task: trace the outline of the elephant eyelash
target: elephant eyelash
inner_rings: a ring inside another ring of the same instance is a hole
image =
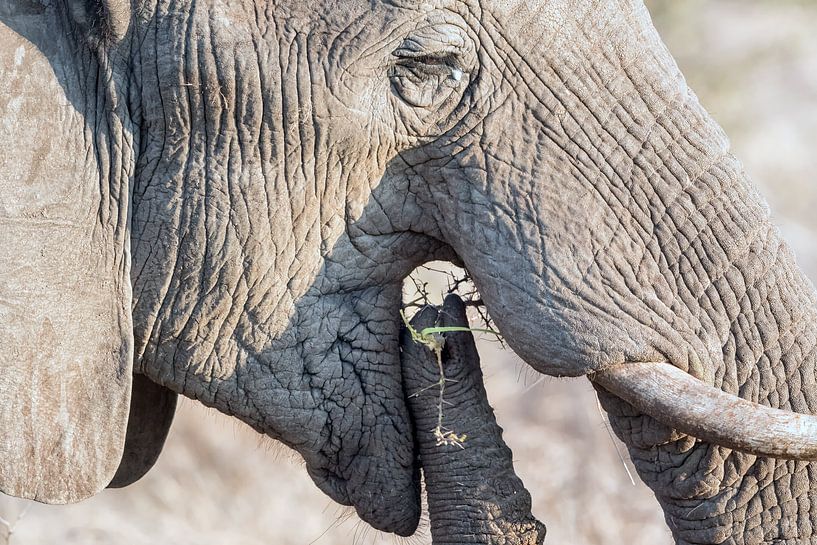
[[[460,68],[459,59],[455,53],[441,55],[423,55],[399,57],[394,67],[403,71],[407,71],[418,81],[428,77],[451,78],[458,83],[461,79],[464,71]]]
[[[456,55],[452,54],[440,55],[441,56],[429,54],[425,55],[406,57],[400,57],[404,59],[410,59],[410,62],[431,66],[446,66],[450,67],[455,65]]]
[[[404,49],[398,49],[391,54],[397,58],[397,64],[405,64],[412,63],[431,67],[436,66],[443,66],[451,68],[455,68],[459,66],[460,55],[454,51],[442,51],[438,53],[429,53]]]

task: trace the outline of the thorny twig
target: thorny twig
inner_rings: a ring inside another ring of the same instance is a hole
[[[427,327],[418,332],[410,323],[405,314],[401,309],[401,315],[413,341],[423,345],[432,351],[435,355],[439,373],[439,380],[432,384],[411,395],[411,397],[417,397],[424,392],[434,387],[439,387],[437,407],[437,425],[432,431],[436,440],[437,446],[455,446],[462,449],[467,438],[465,434],[459,435],[453,430],[448,429],[443,426],[444,410],[444,405],[449,403],[444,400],[446,384],[458,382],[446,377],[442,357],[445,340],[442,333],[451,332],[476,332],[491,333],[499,338],[499,334],[495,331],[487,329],[475,329],[459,326]]]
[[[435,354],[439,373],[439,381],[430,385],[411,395],[411,397],[417,397],[424,392],[436,386],[439,387],[437,410],[437,426],[432,430],[437,446],[454,446],[463,449],[467,435],[458,435],[452,430],[443,428],[443,409],[446,384],[451,380],[446,377],[442,359],[442,352],[445,340],[440,332],[431,332],[427,330],[440,328],[427,328],[419,332],[411,326],[403,311],[401,311],[401,315],[413,341],[425,346]]]
[[[447,294],[458,294],[467,308],[473,308],[485,328],[492,331],[496,329],[492,319],[487,311],[485,304],[470,276],[466,270],[459,269],[455,270],[445,270],[423,265],[417,271],[428,271],[446,276],[448,285]],[[429,283],[422,280],[416,273],[409,276],[409,280],[413,283],[415,291],[418,295],[414,300],[405,304],[405,308],[421,308],[429,304]],[[506,349],[505,341],[498,335],[496,340]]]
[[[455,381],[446,377],[442,359],[442,352],[445,340],[442,334],[448,332],[480,332],[493,334],[504,348],[504,341],[495,328],[475,285],[466,271],[459,273],[449,270],[443,270],[424,265],[418,269],[448,276],[448,294],[456,293],[463,301],[466,307],[474,308],[485,327],[480,329],[474,329],[466,327],[429,327],[418,332],[410,324],[402,310],[401,315],[413,341],[422,344],[435,353],[440,379],[410,396],[416,397],[435,387],[439,388],[437,407],[438,412],[437,425],[432,431],[437,441],[438,446],[448,445],[464,448],[465,435],[459,435],[443,426],[444,412],[444,405],[451,405],[445,399],[445,389],[447,384]],[[413,300],[404,304],[405,308],[422,308],[430,303],[428,282],[424,281],[415,273],[409,277],[418,296]]]

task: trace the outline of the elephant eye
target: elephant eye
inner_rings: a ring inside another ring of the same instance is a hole
[[[393,52],[394,61],[389,74],[393,93],[410,106],[417,108],[430,108],[440,106],[466,85],[468,78],[462,66],[461,57],[457,51],[445,50],[432,52],[418,51],[416,47],[402,47]]]

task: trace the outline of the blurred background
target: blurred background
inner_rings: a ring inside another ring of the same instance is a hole
[[[45,506],[0,496],[0,545],[78,544],[335,545],[395,543],[397,539],[379,534],[359,522],[353,514],[331,502],[311,483],[297,455],[240,424],[188,400],[181,400],[175,423],[159,463],[142,481],[124,490],[107,491],[79,505],[61,507]],[[772,205],[777,222],[811,278],[817,278],[817,187],[812,178],[817,166],[817,0],[652,0],[647,2],[664,38],[705,106],[724,126],[739,157]],[[671,539],[657,504],[646,486],[631,480],[625,449],[612,439],[588,381],[544,379],[531,373],[514,355],[486,342],[481,349],[488,392],[515,458],[517,470],[534,497],[534,511],[549,527],[547,543],[578,545],[618,544],[671,545]],[[406,542],[419,545],[431,543],[427,528]],[[431,278],[432,294],[444,288],[445,280]]]

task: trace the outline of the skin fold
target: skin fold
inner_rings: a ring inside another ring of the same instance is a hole
[[[639,361],[673,366],[714,388],[769,407],[810,414],[817,412],[817,299],[718,125],[701,106],[656,32],[641,0],[252,1],[248,0],[11,0],[0,5],[0,297],[0,459],[0,491],[53,503],[79,501],[110,484],[128,483],[148,470],[166,434],[144,430],[169,426],[177,393],[238,418],[300,452],[317,486],[377,528],[407,536],[416,529],[420,505],[414,440],[399,355],[401,282],[412,269],[431,259],[450,260],[467,268],[507,343],[533,368],[551,376],[583,376]],[[600,397],[645,482],[654,490],[678,544],[790,545],[817,542],[817,477],[813,464],[747,455],[690,438],[600,389]],[[143,406],[163,407],[164,415],[144,415]],[[165,390],[132,379],[133,372]]]
[[[511,451],[502,439],[502,429],[498,426],[485,392],[476,345],[471,332],[447,332],[438,336],[443,344],[439,363],[434,351],[422,343],[417,343],[406,328],[401,336],[401,359],[405,388],[412,417],[428,502],[433,544],[540,545],[545,541],[546,529],[531,513],[531,496],[513,470]],[[449,295],[441,308],[426,306],[410,322],[417,333],[428,327],[469,327],[464,304],[456,295]],[[438,425],[439,409],[439,388],[434,385],[440,381],[440,364],[445,372],[446,386],[443,392],[443,429],[465,439],[459,444],[441,444],[434,432]]]

